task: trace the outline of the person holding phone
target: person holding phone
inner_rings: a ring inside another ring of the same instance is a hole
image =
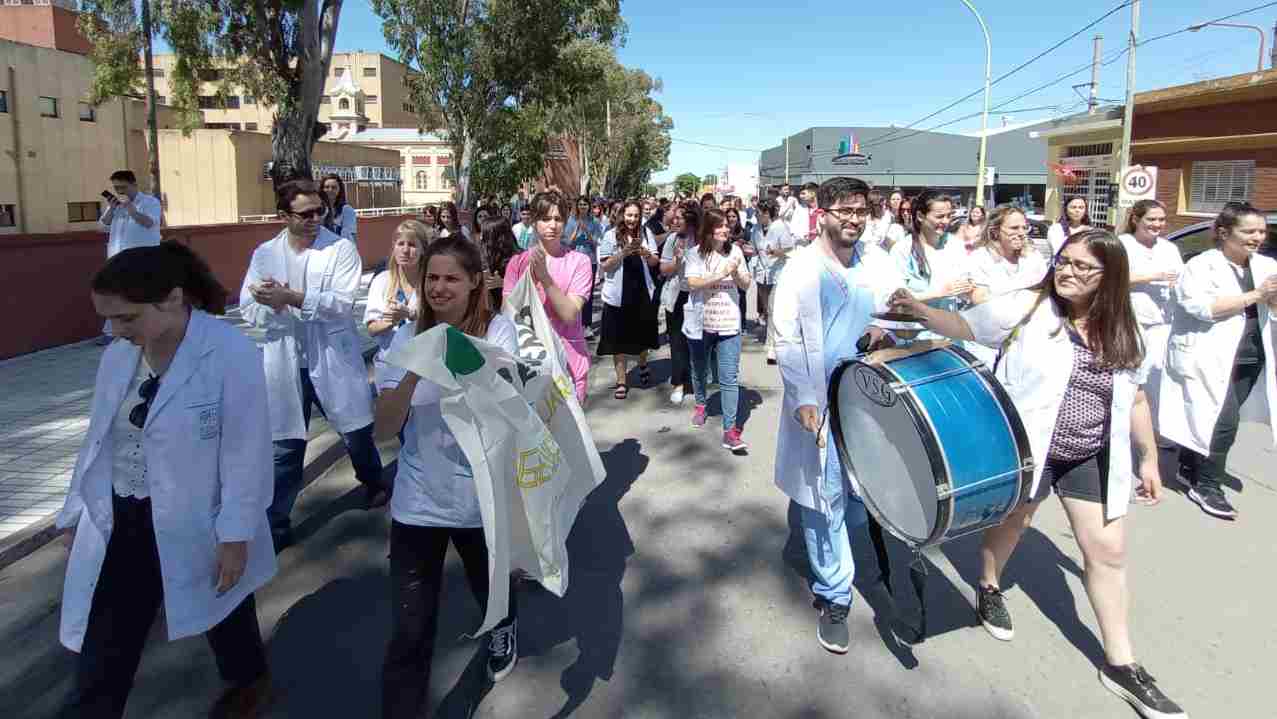
[[[128,248],[160,245],[161,239],[161,221],[162,209],[160,201],[153,196],[139,191],[135,174],[128,169],[115,171],[110,177],[113,192],[104,190],[101,194],[108,206],[98,222],[109,232],[107,251],[108,259]],[[103,326],[103,336],[98,340],[100,345],[108,344],[112,339],[110,325],[108,320]]]

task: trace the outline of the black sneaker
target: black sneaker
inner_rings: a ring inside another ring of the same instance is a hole
[[[1188,497],[1200,507],[1203,511],[1212,516],[1225,519],[1235,519],[1239,513],[1226,499],[1221,488],[1215,485],[1200,483],[1188,491]]]
[[[488,671],[492,681],[496,682],[502,680],[511,673],[515,666],[518,658],[517,645],[517,619],[506,626],[499,626],[491,630],[489,638],[489,648]]]
[[[1113,693],[1125,699],[1144,719],[1187,719],[1188,715],[1182,708],[1164,694],[1156,685],[1156,680],[1138,663],[1117,667],[1105,664],[1098,673],[1101,683]]]
[[[1002,592],[998,587],[980,586],[978,590],[978,603],[977,614],[982,624],[993,637],[1002,641],[1011,641],[1014,636],[1013,624]]]
[[[822,647],[833,653],[844,654],[849,650],[849,631],[846,620],[850,607],[829,602],[823,599],[818,599],[813,603],[819,613],[817,632],[817,638]]]

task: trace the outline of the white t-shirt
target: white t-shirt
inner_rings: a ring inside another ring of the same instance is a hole
[[[470,528],[483,526],[470,463],[442,417],[439,403],[441,392],[439,386],[423,378],[419,380],[411,400],[411,406],[404,432],[404,443],[400,452],[391,505],[391,517],[399,523],[420,526]],[[495,315],[490,322],[485,340],[517,355],[517,333],[514,323],[503,315]],[[406,370],[389,365],[386,374],[378,383],[378,391],[396,389],[406,374]],[[407,343],[416,335],[415,326],[409,323],[396,331],[391,348]]]
[[[1119,238],[1127,254],[1131,276],[1171,271],[1183,272],[1184,264],[1177,245],[1159,237],[1151,248],[1141,244],[1132,234],[1123,234]],[[1171,320],[1172,285],[1167,282],[1131,283],[1131,303],[1137,320],[1141,326],[1168,324]]]
[[[1034,286],[1043,279],[1047,271],[1047,263],[1040,253],[1033,251],[1021,256],[1017,263],[1011,263],[990,248],[983,248],[975,251],[971,265],[971,277],[976,284],[988,288],[991,295],[997,295]]]
[[[286,240],[284,244],[286,259],[288,287],[304,294],[306,290],[306,272],[311,250],[307,248],[299,252],[295,251],[290,243]],[[293,323],[293,330],[299,364],[299,368],[308,368],[309,364],[306,352],[306,326],[291,308],[285,308],[292,315]]]
[[[377,274],[372,281],[369,287],[366,306],[363,320],[365,324],[381,319],[388,306],[385,294],[390,281],[390,271],[384,271]],[[403,287],[393,300],[411,306],[415,303],[415,288]],[[381,355],[389,348],[395,334],[394,330],[389,330],[373,338],[382,349]]]
[[[691,339],[701,339],[704,331],[713,332],[720,335],[729,336],[739,334],[741,327],[741,318],[739,302],[739,288],[731,276],[721,280],[711,287],[692,291],[684,311],[683,334]],[[721,272],[734,259],[740,267],[744,266],[744,255],[737,246],[733,245],[728,256],[714,252],[707,258],[695,249],[686,253],[684,270],[687,278],[706,277]]]

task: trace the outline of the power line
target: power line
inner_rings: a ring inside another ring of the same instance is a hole
[[[990,86],[1006,79],[1102,22],[1117,12],[1130,5],[1130,0],[1126,1],[1042,52],[999,76],[990,82]],[[983,93],[984,86],[938,110],[901,128],[900,131],[908,130],[969,100]],[[877,139],[880,141],[891,135],[889,135]]]
[[[670,140],[676,142],[701,146],[709,148],[730,151],[761,153],[762,149],[733,147],[688,140],[671,136]]]

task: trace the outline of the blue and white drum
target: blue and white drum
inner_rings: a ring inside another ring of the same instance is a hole
[[[831,378],[829,403],[832,434],[844,468],[851,468],[866,506],[883,527],[907,544],[920,549],[996,525],[1027,500],[1033,477],[1033,462],[1025,429],[1007,394],[984,365],[960,347],[948,346],[877,364],[852,359],[837,366]]]

